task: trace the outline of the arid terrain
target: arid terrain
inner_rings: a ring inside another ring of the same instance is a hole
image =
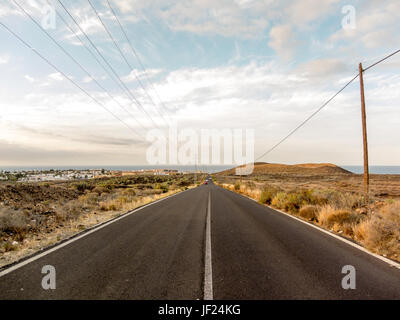
[[[76,181],[24,183],[14,182],[1,182],[0,187],[0,267],[10,263],[69,237],[96,224],[106,221],[144,204],[189,188],[195,184],[193,175],[180,175],[162,176],[149,175],[137,176],[127,176]],[[198,181],[203,177],[199,177]]]
[[[363,193],[363,175],[358,174],[354,174],[340,167],[333,164],[305,164],[291,165],[260,163],[256,163],[252,174],[245,177],[236,176],[234,169],[223,171],[215,175],[217,181],[233,182],[238,180],[266,183],[279,187],[287,191],[298,188],[313,189],[326,189],[357,194]],[[370,196],[377,199],[400,199],[400,175],[372,174],[370,177]]]
[[[261,163],[256,163],[252,174],[248,176],[237,176],[234,169],[224,171],[212,176],[217,184],[228,189],[248,196],[262,203],[284,211],[358,242],[371,251],[396,260],[400,260],[400,175],[371,175],[368,201],[363,192],[363,176],[349,172],[333,164],[310,164],[288,165]]]

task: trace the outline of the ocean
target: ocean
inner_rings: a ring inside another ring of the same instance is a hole
[[[370,174],[400,174],[400,166],[369,166],[369,170]],[[364,171],[363,166],[340,166],[343,168],[354,173],[358,174],[362,174]]]

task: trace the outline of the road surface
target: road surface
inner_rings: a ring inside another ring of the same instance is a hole
[[[400,270],[360,250],[317,229],[232,192],[225,190],[210,183],[155,203],[133,213],[52,252],[28,263],[8,273],[0,273],[0,299],[204,299],[337,299],[400,299]],[[56,290],[43,290],[42,285],[42,268],[46,265],[54,266],[56,273]],[[356,289],[343,290],[342,285],[342,268],[347,265],[355,266],[356,274]]]

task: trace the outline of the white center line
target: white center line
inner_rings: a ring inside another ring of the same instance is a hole
[[[206,233],[205,256],[205,262],[204,283],[204,300],[213,300],[213,295],[212,272],[212,267],[211,244],[211,195],[209,190],[208,198],[208,202],[206,222]]]

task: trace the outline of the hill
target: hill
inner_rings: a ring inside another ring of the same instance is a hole
[[[276,174],[283,175],[337,175],[352,174],[352,173],[336,165],[329,163],[311,163],[290,165],[282,164],[278,164],[259,162],[254,163],[254,170],[252,175],[278,175]],[[220,175],[235,175],[235,167],[218,173]]]

